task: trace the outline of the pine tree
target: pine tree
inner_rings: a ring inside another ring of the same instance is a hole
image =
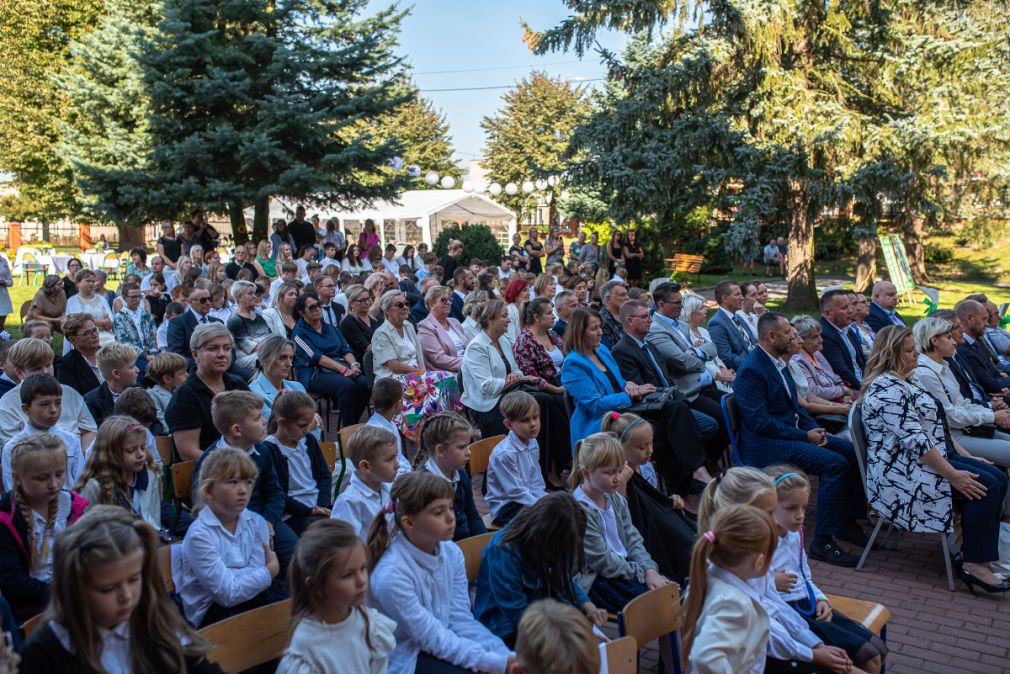
[[[584,91],[562,80],[552,78],[541,72],[534,72],[503,96],[504,105],[496,114],[484,118],[482,126],[488,136],[484,162],[491,179],[503,185],[513,181],[518,187],[525,181],[547,180],[562,173],[568,166],[566,154],[570,137],[576,127],[588,118],[589,103]],[[556,224],[558,203],[563,187],[558,183],[526,195],[521,189],[514,197],[503,193],[496,198],[519,215],[520,220],[529,215],[541,199],[548,198],[550,202],[549,224]]]
[[[405,183],[405,177],[384,175],[384,165],[401,151],[398,143],[390,141],[371,148],[362,138],[347,138],[346,130],[356,124],[379,118],[406,100],[394,94],[402,63],[392,54],[402,13],[393,7],[362,18],[367,0],[246,0],[226,3],[215,0],[166,0],[158,35],[147,43],[142,61],[150,84],[153,194],[155,208],[177,208],[182,204],[199,204],[212,210],[228,212],[239,239],[245,236],[242,208],[255,206],[253,238],[266,237],[269,199],[273,195],[293,197],[310,204],[350,207],[394,196]],[[383,178],[372,181],[359,180],[361,174]]]

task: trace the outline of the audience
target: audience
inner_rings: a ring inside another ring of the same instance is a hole
[[[888,325],[906,326],[904,320],[897,314],[896,309],[898,302],[898,293],[894,284],[886,280],[882,280],[875,283],[871,290],[871,301],[866,315],[865,324],[876,333]]]
[[[820,318],[822,353],[825,360],[829,365],[833,374],[837,374],[845,386],[853,390],[859,389],[866,365],[866,361],[857,336],[850,329],[853,312],[850,295],[847,291],[836,289],[823,293],[820,302],[821,318]]]
[[[417,335],[426,363],[435,368],[454,373],[459,373],[468,341],[462,327],[464,301],[457,292],[443,286],[434,286],[428,289],[424,297],[428,315],[417,324]],[[459,300],[459,319],[450,315],[450,310]]]
[[[99,332],[91,316],[84,313],[67,314],[62,326],[64,340],[72,345],[72,349],[55,361],[55,374],[61,383],[72,388],[82,396],[97,387],[103,380],[97,361],[97,352],[100,347]]]
[[[373,522],[390,501],[390,485],[398,474],[399,463],[395,436],[387,430],[371,425],[367,425],[355,431],[349,439],[346,454],[354,470],[347,489],[339,494],[330,517],[349,523],[362,541],[367,541]]]
[[[735,371],[728,368],[719,356],[717,349],[709,331],[703,326],[706,322],[708,312],[704,299],[696,294],[682,295],[682,305],[681,317],[687,317],[680,321],[680,327],[684,329],[686,339],[690,341],[693,348],[700,348],[711,347],[707,353],[715,352],[715,356],[705,362],[706,368],[714,380],[713,385],[723,393],[733,393],[732,384],[735,380]],[[657,300],[657,314],[659,313]]]
[[[743,297],[739,284],[732,281],[721,281],[714,290],[715,300],[719,307],[708,323],[707,328],[716,347],[718,355],[729,369],[738,371],[748,354],[754,350],[756,343],[750,330],[736,313],[742,307]]]
[[[985,306],[976,300],[966,299],[957,303],[954,308],[963,330],[963,343],[957,346],[956,350],[958,359],[971,374],[988,396],[1010,397],[1010,376],[998,368],[996,355],[984,337],[988,316]]]

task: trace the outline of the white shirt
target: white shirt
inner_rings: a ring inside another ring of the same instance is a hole
[[[289,497],[310,508],[314,507],[318,503],[319,488],[312,473],[311,462],[307,448],[305,437],[301,438],[295,447],[290,447],[279,441],[275,435],[269,435],[265,440],[275,444],[288,461],[289,482],[287,493]]]
[[[412,466],[410,462],[406,457],[404,452],[402,436],[396,424],[375,411],[366,423],[386,430],[393,434],[396,440],[398,451],[398,460],[399,466],[397,472],[397,476],[411,472]]]
[[[81,394],[68,386],[61,384],[62,394],[62,408],[61,415],[56,427],[67,434],[78,437],[82,431],[97,432],[97,426]],[[20,384],[0,397],[0,442],[4,443],[24,428],[28,421],[27,417],[21,409]]]
[[[158,350],[163,351],[167,349],[167,331],[171,319],[166,319],[158,327],[156,331],[156,341]]]
[[[86,313],[98,319],[108,318],[111,322],[114,318],[106,297],[95,294],[91,299],[85,299],[78,293],[67,300],[66,313]],[[99,329],[99,339],[100,347],[115,342],[115,331],[111,327],[109,330]],[[72,347],[69,340],[64,340],[63,355],[68,354]]]
[[[791,590],[780,593],[785,601],[790,602],[809,599],[808,583],[816,602],[828,598],[813,582],[807,556],[803,549],[802,540],[799,532],[786,532],[785,537],[779,537],[777,546],[773,554],[772,571],[795,574],[797,581]]]
[[[658,488],[658,479],[655,466],[650,462],[639,465],[640,475],[654,488]]]
[[[383,256],[381,262],[384,270],[392,274],[393,276],[398,278],[400,265],[405,263],[402,257],[389,259]]]
[[[132,659],[130,649],[131,634],[129,621],[124,621],[110,630],[101,627],[97,628],[101,641],[100,665],[107,674],[133,674]],[[70,654],[75,654],[76,650],[72,642],[68,630],[58,623],[52,621],[47,624],[63,648]]]
[[[758,316],[754,313],[745,313],[742,309],[735,312],[735,315],[740,318],[743,323],[750,329],[754,341],[756,344],[758,340],[757,333],[757,328]]]
[[[453,344],[457,357],[462,358],[465,353],[465,349],[466,345],[456,331],[452,329],[448,330],[448,334]]]
[[[616,555],[626,558],[628,553],[619,535],[619,526],[613,508],[606,506],[606,495],[605,498],[605,507],[602,508],[586,494],[582,485],[572,493],[575,500],[583,504],[599,514],[601,518],[604,538],[611,551]]]
[[[331,513],[331,518],[348,522],[358,532],[359,538],[363,541],[367,541],[369,531],[376,517],[390,499],[390,486],[387,482],[382,484],[379,491],[374,490],[360,479],[356,470],[352,474],[348,487],[339,495]]]
[[[185,616],[191,624],[198,626],[213,603],[227,608],[252,599],[272,585],[272,577],[266,567],[264,545],[270,542],[267,522],[258,514],[246,509],[239,516],[234,533],[229,532],[221,523],[209,505],[201,509],[195,521],[190,527],[180,547],[172,550],[172,577],[182,601]]]
[[[423,651],[464,669],[489,674],[503,674],[511,653],[501,640],[475,619],[471,610],[463,553],[454,542],[439,542],[433,555],[423,552],[408,541],[402,534],[397,534],[378,563],[371,578],[369,604],[396,621],[396,646],[389,658],[389,674],[414,674],[418,652]]]
[[[294,629],[291,640],[277,669],[275,674],[326,674],[342,672],[353,672],[361,674],[386,674],[388,666],[388,656],[395,646],[394,631],[397,625],[389,618],[372,608],[362,606],[360,610],[352,610],[348,617],[336,624],[328,624],[310,615],[303,618]]]
[[[508,503],[512,502],[530,506],[546,494],[546,488],[539,465],[539,448],[536,438],[531,439],[528,444],[524,444],[512,431],[492,450],[487,473],[487,492],[485,500],[489,507],[492,517],[496,517],[500,509]]]
[[[708,587],[703,608],[697,621],[695,637],[689,655],[689,672],[704,674],[762,674],[765,668],[769,627],[769,619],[761,604],[761,597],[745,581],[723,568],[708,564]]]
[[[762,605],[768,613],[770,632],[768,642],[768,656],[783,660],[793,659],[805,662],[812,662],[812,648],[822,642],[809,628],[805,620],[782,599],[775,586],[774,577],[776,571],[770,566],[766,575],[748,580],[747,583],[760,595]]]
[[[11,464],[12,452],[14,447],[22,438],[45,432],[51,433],[59,437],[64,443],[67,453],[67,469],[65,477],[65,488],[72,491],[78,478],[83,471],[85,459],[81,446],[79,436],[68,433],[57,426],[47,430],[37,429],[26,422],[24,428],[11,437],[3,446],[1,464],[4,489],[10,492],[14,487]]]
[[[444,471],[438,465],[433,457],[430,457],[424,465],[424,469],[433,474],[442,477],[451,483],[455,492],[456,485],[459,480],[459,475],[458,471],[453,472],[452,477],[446,477]]]
[[[782,383],[787,395],[790,391],[786,378],[786,372],[787,364],[780,358],[775,357],[762,347],[758,346],[762,351],[769,358],[779,374],[782,380]]]

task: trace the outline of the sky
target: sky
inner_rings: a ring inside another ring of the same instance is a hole
[[[555,53],[539,57],[533,55],[522,41],[521,18],[535,29],[546,29],[557,25],[567,14],[563,0],[415,0],[410,13],[402,22],[399,51],[411,67],[422,94],[446,115],[457,162],[464,167],[471,160],[480,158],[485,144],[485,135],[479,123],[484,117],[495,113],[502,104],[501,97],[508,89],[536,68],[553,76],[584,81],[603,78],[605,71],[596,52],[587,53],[580,62],[575,53]],[[624,34],[602,34],[598,40],[604,48],[618,51],[627,43]],[[440,91],[446,89],[465,89],[477,87],[500,87],[492,89],[464,91]],[[370,7],[387,6],[389,1],[372,0]],[[587,86],[599,86],[599,82],[587,82]]]

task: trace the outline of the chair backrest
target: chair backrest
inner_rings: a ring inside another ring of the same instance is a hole
[[[23,635],[23,640],[26,641],[31,635],[35,631],[42,626],[42,620],[44,615],[44,611],[26,620],[21,627]]]
[[[288,632],[291,620],[291,600],[285,600],[247,611],[204,628],[199,632],[212,643],[213,648],[207,655],[207,659],[218,664],[225,673],[234,674],[280,658],[288,642]]]
[[[192,481],[195,464],[195,461],[184,461],[176,463],[171,466],[174,496],[179,500],[188,501],[192,496]]]
[[[466,572],[468,582],[472,582],[476,581],[480,565],[482,553],[488,543],[495,534],[495,531],[456,541],[464,555]]]
[[[102,264],[102,267],[108,269],[118,269],[120,265],[120,260],[118,255],[114,252],[108,252],[104,257]]]
[[[171,466],[174,462],[174,444],[172,436],[155,436],[156,448],[159,455],[164,466]]]
[[[174,581],[172,577],[172,551],[178,544],[166,545],[160,548],[158,553],[160,570],[165,590],[172,593],[175,589]]]
[[[336,442],[329,441],[327,442],[319,442],[320,449],[329,469],[331,474],[335,469],[338,451]]]
[[[339,436],[341,452],[345,457],[347,454],[348,442],[355,431],[364,426],[366,424],[352,424],[354,425],[345,426],[339,430]]]
[[[361,364],[362,368],[362,374],[366,379],[370,392],[374,384],[375,379],[374,366],[374,356],[371,350],[364,352]]]
[[[852,406],[849,413],[849,424],[850,436],[856,458],[861,481],[866,495],[869,500],[871,496],[867,482],[867,444],[861,410],[861,401],[857,401]]]
[[[505,435],[497,435],[477,441],[469,446],[470,456],[469,463],[470,475],[473,476],[486,472],[488,468],[491,453],[495,446],[505,439]]]
[[[626,636],[609,642],[605,646],[608,674],[638,674],[637,658],[638,644],[636,639],[630,636]]]
[[[639,644],[645,644],[680,629],[682,620],[681,614],[680,587],[675,583],[667,585],[645,593],[634,599],[625,606],[621,615],[624,634],[634,637]]]
[[[24,323],[27,316],[33,300],[26,300],[21,304],[19,312],[22,323]]]
[[[739,433],[740,422],[739,411],[734,398],[734,394],[726,394],[720,400],[725,424],[728,430],[733,454],[733,460],[736,465],[743,466],[747,465],[744,461],[740,450]]]

